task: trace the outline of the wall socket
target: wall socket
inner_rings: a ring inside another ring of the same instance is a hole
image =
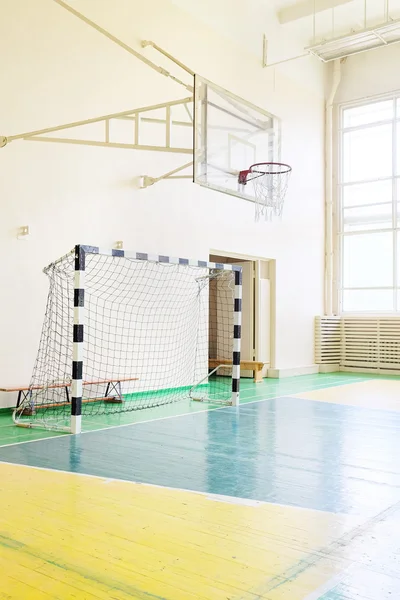
[[[29,226],[20,226],[18,230],[17,237],[18,239],[22,239],[30,235],[30,230]]]
[[[123,247],[123,241],[119,241],[115,242],[115,248],[117,249],[121,249],[122,251]]]

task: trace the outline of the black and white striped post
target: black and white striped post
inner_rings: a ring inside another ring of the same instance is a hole
[[[235,279],[234,310],[233,354],[232,365],[232,405],[235,406],[239,405],[240,372],[240,358],[241,336],[242,295],[242,268],[237,266],[233,266]]]
[[[77,245],[75,249],[74,297],[73,339],[73,353],[72,372],[71,395],[71,433],[76,434],[81,433],[81,423],[83,376],[83,355],[84,333],[85,287],[85,263],[86,253],[84,247]]]

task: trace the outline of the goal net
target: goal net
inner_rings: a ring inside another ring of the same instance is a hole
[[[240,345],[241,276],[240,267],[165,257],[156,257],[117,250],[102,252],[97,248],[77,246],[73,251],[44,269],[49,281],[49,292],[40,342],[29,390],[23,402],[14,412],[14,420],[17,425],[35,426],[80,432],[81,417],[91,419],[104,415],[110,424],[123,423],[123,413],[183,401],[196,400],[226,404],[238,402]]]

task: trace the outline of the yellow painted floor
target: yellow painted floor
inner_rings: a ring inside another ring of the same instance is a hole
[[[396,411],[400,412],[400,382],[397,380],[388,380],[380,379],[378,380],[370,380],[329,388],[316,389],[311,391],[294,394],[292,396],[308,400],[319,401],[326,403],[330,403],[389,411]]]
[[[0,559],[1,581],[0,598],[32,600],[55,598],[115,599],[224,600],[286,599],[306,596],[343,569],[342,560],[335,553],[341,542],[359,523],[359,518],[262,503],[244,505],[200,494],[14,465],[0,464],[0,481],[5,482],[0,491]],[[288,595],[291,588],[297,595]],[[295,584],[290,580],[296,575]]]

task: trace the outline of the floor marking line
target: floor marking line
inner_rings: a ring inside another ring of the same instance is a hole
[[[98,429],[83,431],[79,435],[102,432],[112,429],[133,426],[145,423],[149,423],[164,420],[206,413],[212,411],[236,409],[243,406],[257,402],[268,401],[272,399],[278,399],[288,396],[279,396],[275,397],[258,399],[236,407],[228,406],[224,406],[199,410],[195,412],[191,412],[181,413],[177,415],[169,415],[161,417],[117,425],[115,425]],[[21,442],[16,442],[0,446],[2,448],[17,445],[21,443],[27,443],[49,439],[73,435],[67,432],[58,432],[59,435],[50,436],[45,438],[41,438],[37,440],[28,440]],[[53,431],[57,434],[56,430]]]
[[[19,467],[29,470],[36,470],[73,476],[90,478],[100,480],[105,484],[109,484],[113,482],[129,484],[139,486],[146,486],[159,489],[194,494],[202,496],[213,501],[223,502],[222,498],[227,497],[227,504],[232,504],[232,498],[243,504],[247,502],[252,503],[256,502],[263,506],[273,506],[314,513],[321,513],[332,516],[347,517],[353,516],[345,513],[334,513],[320,509],[310,508],[292,505],[288,505],[274,502],[269,502],[232,496],[225,496],[217,494],[184,488],[166,486],[144,482],[128,480],[117,478],[112,478],[105,476],[89,474],[37,466],[0,460],[0,464]]]
[[[59,432],[58,431],[58,435],[55,431],[55,435],[51,435],[47,437],[37,438],[38,439],[24,440],[19,442],[15,442],[8,444],[0,445],[0,450],[3,448],[24,444],[37,442],[52,439],[57,439],[61,437],[68,436],[72,435],[73,434],[65,433],[63,434]]]
[[[139,421],[106,427],[98,429],[83,431],[78,435],[84,435],[108,430],[112,429],[138,425],[142,423],[156,422],[156,421],[193,415],[201,414],[213,411],[237,409],[251,404],[290,397],[294,398],[296,395],[289,392],[277,396],[265,397],[240,404],[236,407],[228,406],[223,406],[201,410],[194,412],[188,412],[175,415],[169,415],[162,417],[158,417],[154,419],[147,419],[143,421]],[[0,448],[8,447],[20,444],[27,443],[56,438],[66,435],[66,436],[73,435],[67,432],[60,432],[59,430],[58,435],[54,435],[44,438],[40,438],[36,440],[28,440],[2,445]],[[305,393],[319,389],[325,389],[325,386],[321,387],[322,388],[316,387],[310,390],[306,390],[297,393]],[[327,390],[333,387],[339,387],[349,384],[342,382],[335,386],[328,386]],[[250,398],[257,398],[257,396],[250,396]],[[56,430],[52,430],[56,434]]]
[[[207,412],[223,410],[231,410],[240,408],[252,404],[271,400],[275,400],[284,398],[289,397],[295,397],[290,393],[286,393],[276,396],[266,397],[242,403],[235,407],[231,406],[224,406],[212,408],[201,410],[194,412],[190,412],[184,413],[177,415],[170,415],[153,419],[148,419],[143,421],[139,421],[132,423],[128,423],[119,425],[115,425],[103,428],[98,430],[82,431],[82,434],[93,433],[99,431],[103,431],[121,427],[125,427],[131,425],[137,425],[142,423],[146,423],[178,417],[201,414]],[[328,389],[331,387],[339,387],[347,384],[338,384],[338,386],[329,386]],[[257,398],[257,396],[248,396],[251,398]],[[321,389],[319,388],[313,388],[313,390],[307,390],[312,391],[315,389]]]

